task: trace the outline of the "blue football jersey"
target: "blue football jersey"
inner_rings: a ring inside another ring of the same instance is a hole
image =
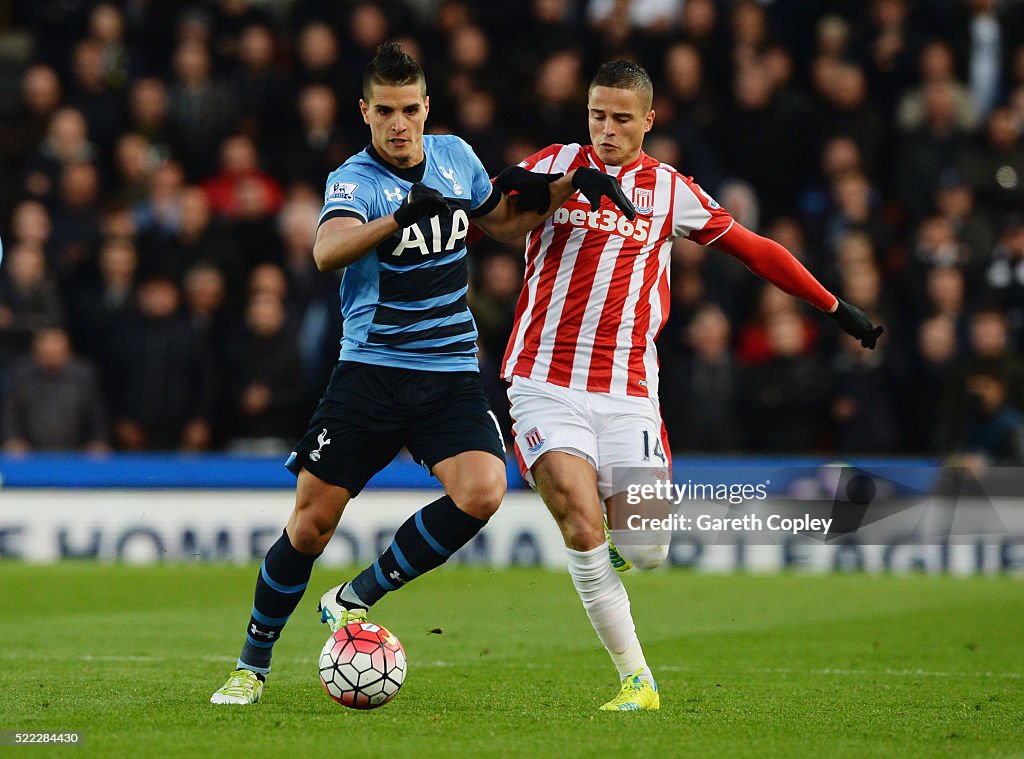
[[[348,216],[367,222],[393,214],[416,181],[440,191],[454,211],[450,216],[421,219],[416,225],[401,229],[344,271],[340,287],[341,308],[344,322],[340,359],[427,371],[478,371],[476,352],[477,329],[466,300],[468,285],[466,238],[471,218],[489,213],[500,201],[500,192],[493,192],[487,173],[468,143],[452,135],[423,135],[425,160],[412,169],[401,169],[385,162],[371,145],[349,159],[329,175],[319,224],[333,217]]]

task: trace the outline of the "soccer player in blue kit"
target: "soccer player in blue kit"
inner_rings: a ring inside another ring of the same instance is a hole
[[[466,237],[471,220],[490,236],[513,240],[541,222],[548,213],[522,210],[498,189],[563,198],[574,192],[572,178],[517,171],[500,175],[495,187],[469,145],[454,135],[423,135],[429,106],[422,69],[397,43],[385,43],[365,71],[360,109],[372,143],[329,175],[313,255],[320,271],[345,270],[340,290],[344,327],[339,361],[307,431],[285,464],[297,477],[296,503],[283,534],[268,551],[258,574],[253,605],[237,667],[210,700],[218,704],[251,704],[260,701],[274,645],[307,586],[313,564],[332,536],[347,504],[405,446],[442,484],[446,494],[421,509],[400,526],[389,548],[355,578],[322,594],[319,606],[321,620],[335,630],[350,622],[366,620],[366,610],[387,593],[441,564],[477,534],[500,504],[506,488],[504,444],[482,387],[476,356],[476,327],[467,305]],[[627,204],[615,179],[595,171],[583,191],[597,202],[602,194]]]

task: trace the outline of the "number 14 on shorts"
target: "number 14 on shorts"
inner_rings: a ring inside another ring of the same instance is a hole
[[[661,441],[658,435],[651,435],[647,429],[642,431],[642,458],[643,462],[650,462],[652,455],[661,461],[662,465],[667,465],[667,458],[661,445]],[[652,437],[653,439],[653,452],[651,445]]]

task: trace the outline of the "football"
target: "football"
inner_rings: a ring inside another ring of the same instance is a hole
[[[406,671],[406,656],[400,640],[386,628],[370,622],[353,622],[341,628],[326,641],[319,658],[319,671],[322,685],[332,699],[345,706],[357,709],[373,709],[390,701],[398,692],[404,682]]]

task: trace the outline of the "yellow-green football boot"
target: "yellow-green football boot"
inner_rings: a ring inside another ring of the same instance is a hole
[[[253,671],[241,668],[231,672],[226,683],[211,696],[211,704],[224,704],[247,705],[258,703],[262,695],[264,684]]]
[[[638,669],[631,675],[624,679],[620,692],[615,698],[601,706],[599,710],[612,711],[657,711],[660,707],[660,697],[656,682],[648,682],[639,676],[643,669]]]

